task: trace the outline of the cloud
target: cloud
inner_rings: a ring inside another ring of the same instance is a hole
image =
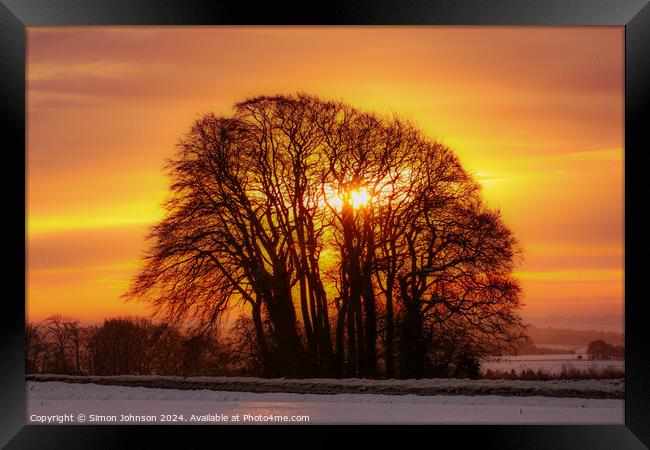
[[[27,243],[27,264],[29,272],[38,271],[49,271],[44,273],[55,274],[57,270],[88,270],[98,267],[107,267],[116,264],[124,264],[139,260],[147,246],[143,239],[147,234],[147,225],[137,225],[123,226],[54,230],[46,234],[37,235],[31,235]]]
[[[303,91],[348,102],[362,109],[395,112],[416,122],[425,133],[448,144],[482,184],[489,205],[498,208],[526,249],[520,274],[530,308],[563,307],[559,299],[579,294],[586,299],[606,296],[622,304],[621,280],[623,241],[623,27],[188,27],[38,27],[28,29],[28,141],[27,154],[30,303],[39,310],[83,307],[88,315],[122,311],[119,292],[128,277],[126,265],[142,256],[147,225],[161,217],[160,203],[168,189],[160,168],[183,132],[202,112],[230,113],[233,102],[258,94]]]
[[[521,280],[547,281],[560,282],[585,283],[595,283],[615,281],[623,282],[623,270],[619,269],[574,269],[572,270],[556,270],[515,272],[514,276]]]

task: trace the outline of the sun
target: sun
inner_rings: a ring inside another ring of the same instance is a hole
[[[362,186],[362,188],[355,190],[350,191],[350,198],[353,209],[359,209],[366,206],[370,202],[371,197],[366,188]]]
[[[356,210],[366,207],[372,199],[372,195],[368,191],[366,187],[361,187],[354,189],[337,190],[328,185],[323,188],[323,196],[319,203],[322,206],[327,206],[336,210],[342,210],[346,205],[351,207]]]

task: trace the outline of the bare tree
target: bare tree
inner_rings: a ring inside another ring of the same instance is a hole
[[[473,336],[483,334],[486,340],[507,342],[514,337],[518,322],[519,288],[510,275],[519,250],[516,241],[499,216],[482,204],[479,188],[450,149],[425,137],[404,119],[361,112],[341,102],[325,101],[306,95],[253,98],[235,105],[232,117],[203,116],[179,142],[176,156],[166,166],[172,182],[166,217],[150,231],[151,249],[126,298],[146,298],[171,322],[194,321],[199,335],[219,326],[226,313],[242,304],[251,322],[240,322],[248,337],[254,329],[255,353],[265,375],[325,375],[377,377],[380,373],[379,355],[384,353],[384,374],[394,377],[398,360],[400,376],[424,376],[432,341],[449,320]]]
[[[36,373],[43,372],[46,359],[46,344],[43,331],[40,324],[28,323],[25,331],[26,373]]]
[[[88,343],[89,356],[93,373],[99,375],[138,374],[146,374],[151,373],[157,355],[154,352],[156,348],[152,338],[155,328],[149,319],[137,318],[116,318],[105,320],[102,325],[94,329]]]
[[[43,324],[43,328],[45,331],[45,339],[48,340],[53,350],[53,366],[52,368],[55,372],[77,374],[81,373],[81,333],[78,321],[67,319],[59,315],[53,315],[46,319]]]

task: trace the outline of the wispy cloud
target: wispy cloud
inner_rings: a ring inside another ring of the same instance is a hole
[[[211,28],[120,27],[40,28],[28,29],[28,71],[27,226],[31,280],[28,291],[28,314],[39,314],[59,308],[101,317],[124,307],[118,295],[127,269],[110,268],[113,263],[136,260],[143,250],[147,225],[161,218],[160,204],[167,192],[167,181],[160,171],[164,160],[173,155],[175,143],[202,112],[229,113],[234,102],[253,95],[305,91],[350,103],[362,109],[403,115],[414,121],[426,134],[449,145],[482,185],[488,204],[499,209],[526,250],[519,272],[529,309],[566,306],[558,299],[580,294],[585,299],[607,297],[622,304],[623,194],[623,109],[624,29],[620,27],[388,27],[384,28],[324,27],[217,27]]]

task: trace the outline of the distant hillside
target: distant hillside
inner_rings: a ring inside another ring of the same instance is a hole
[[[545,355],[562,354],[575,353],[571,350],[554,348],[550,347],[544,347],[538,346],[530,339],[526,339],[518,345],[516,350],[506,352],[506,354],[515,355]]]
[[[624,317],[618,312],[613,312],[610,314],[598,316],[591,315],[579,316],[553,315],[528,317],[524,316],[526,322],[539,328],[550,328],[586,331],[591,330],[598,330],[622,333],[624,332]]]
[[[559,345],[586,345],[595,340],[603,340],[612,345],[624,345],[624,333],[593,330],[585,330],[557,329],[552,327],[544,328],[540,328],[530,325],[527,333],[531,340],[537,345],[548,345],[552,344]]]

